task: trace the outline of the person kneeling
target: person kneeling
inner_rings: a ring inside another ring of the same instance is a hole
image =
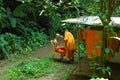
[[[66,49],[63,44],[61,47],[58,43],[58,41],[61,37],[62,38],[64,37],[62,36],[61,35],[57,33],[56,36],[56,37],[53,41],[54,46],[55,48],[55,52],[60,53],[60,59],[62,60],[66,53]]]

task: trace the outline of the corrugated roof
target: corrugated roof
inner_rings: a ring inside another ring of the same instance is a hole
[[[83,24],[88,25],[103,25],[101,20],[100,20],[99,16],[83,16],[79,18],[72,18],[64,20],[60,21],[62,22],[73,23]],[[111,20],[110,25],[117,26],[119,26],[120,24],[120,17],[111,17]]]

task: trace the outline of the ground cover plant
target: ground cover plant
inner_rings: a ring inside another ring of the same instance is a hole
[[[10,69],[5,70],[5,72],[3,74],[2,79],[4,80],[8,79],[6,80],[24,80],[33,78],[37,78],[43,76],[44,76],[52,72],[54,69],[56,65],[54,61],[53,63],[53,60],[47,57],[43,58],[40,58],[42,59],[38,58],[32,59],[24,61],[23,61],[20,63],[18,63],[9,68]]]

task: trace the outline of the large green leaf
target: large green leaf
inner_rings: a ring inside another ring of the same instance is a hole
[[[16,19],[12,17],[9,17],[10,23],[12,28],[15,28],[16,26]]]
[[[110,48],[105,48],[105,52],[108,54],[110,52]]]
[[[13,12],[13,15],[17,17],[25,17],[26,15],[25,11],[24,13],[25,4],[20,4],[22,5],[17,6]]]
[[[13,10],[13,15],[17,17],[23,17],[27,16],[27,12],[33,13],[35,11],[34,7],[30,4],[25,3],[23,4],[22,4],[16,7],[14,11]]]

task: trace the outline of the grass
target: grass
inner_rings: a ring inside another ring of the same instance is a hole
[[[68,68],[65,72],[65,73],[62,78],[62,80],[67,80],[69,76],[69,75],[71,72],[70,68],[69,70]]]
[[[20,63],[16,64],[8,69],[2,74],[2,78],[4,78],[1,80],[25,80],[33,78],[37,78],[48,74],[52,72],[54,69],[56,65],[54,61],[47,57],[43,58],[40,59],[38,58],[27,60],[28,61],[24,61]]]

